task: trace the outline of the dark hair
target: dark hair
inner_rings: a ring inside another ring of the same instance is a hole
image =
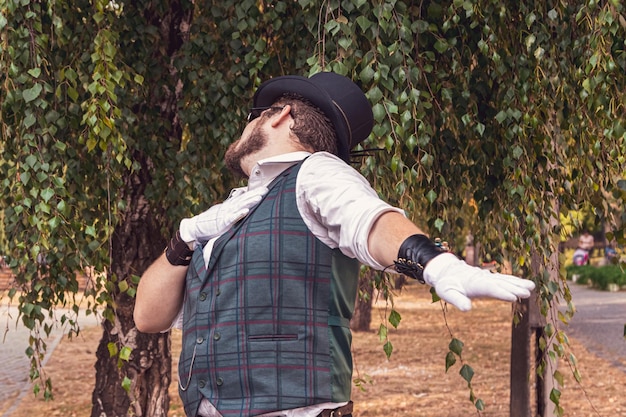
[[[337,136],[335,130],[329,119],[325,116],[323,112],[309,101],[301,96],[287,93],[279,98],[275,104],[280,105],[285,105],[289,104],[291,107],[291,116],[294,121],[291,131],[296,135],[300,143],[307,148],[311,148],[314,152],[321,151],[325,151],[338,155]]]

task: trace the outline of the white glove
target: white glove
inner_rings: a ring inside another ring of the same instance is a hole
[[[180,234],[183,241],[187,243],[195,243],[205,242],[224,233],[234,224],[246,216],[253,207],[257,205],[268,191],[268,187],[262,187],[246,192],[233,195],[222,203],[213,206],[204,212],[193,217],[183,219],[180,223]]]
[[[463,312],[471,309],[471,298],[486,297],[512,302],[520,298],[528,298],[535,287],[534,282],[509,275],[497,273],[492,273],[487,270],[471,266],[448,252],[435,257],[428,262],[423,273],[424,281],[433,287],[440,298],[453,305]]]

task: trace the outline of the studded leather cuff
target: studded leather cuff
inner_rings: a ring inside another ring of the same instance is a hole
[[[190,264],[192,256],[194,252],[182,239],[180,235],[180,231],[177,231],[170,241],[168,245],[165,250],[165,254],[167,259],[170,264],[178,266],[186,266]]]
[[[398,259],[394,261],[395,267],[397,272],[415,279],[421,283],[425,283],[423,276],[424,268],[429,261],[435,257],[447,251],[442,245],[439,245],[432,241],[426,236],[422,234],[415,234],[405,239],[400,248],[398,254]]]

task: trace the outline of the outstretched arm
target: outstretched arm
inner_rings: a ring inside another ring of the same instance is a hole
[[[400,247],[405,240],[410,236],[416,234],[424,234],[424,232],[410,220],[400,213],[390,211],[382,214],[373,225],[370,232],[368,240],[368,247],[371,255],[375,259],[382,265],[387,266],[392,266],[397,258]]]
[[[372,256],[383,265],[394,265],[396,261],[403,260],[402,272],[431,285],[442,299],[463,311],[471,309],[471,298],[487,297],[512,302],[520,298],[528,298],[536,285],[531,281],[508,275],[490,272],[467,264],[452,254],[441,251],[435,244],[425,237],[419,228],[399,213],[388,212],[381,215],[372,227],[368,240],[368,247]]]

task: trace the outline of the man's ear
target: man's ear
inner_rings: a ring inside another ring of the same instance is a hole
[[[276,128],[279,125],[284,122],[289,122],[291,109],[291,105],[285,105],[279,114],[271,119],[271,123],[270,124],[272,128]]]

